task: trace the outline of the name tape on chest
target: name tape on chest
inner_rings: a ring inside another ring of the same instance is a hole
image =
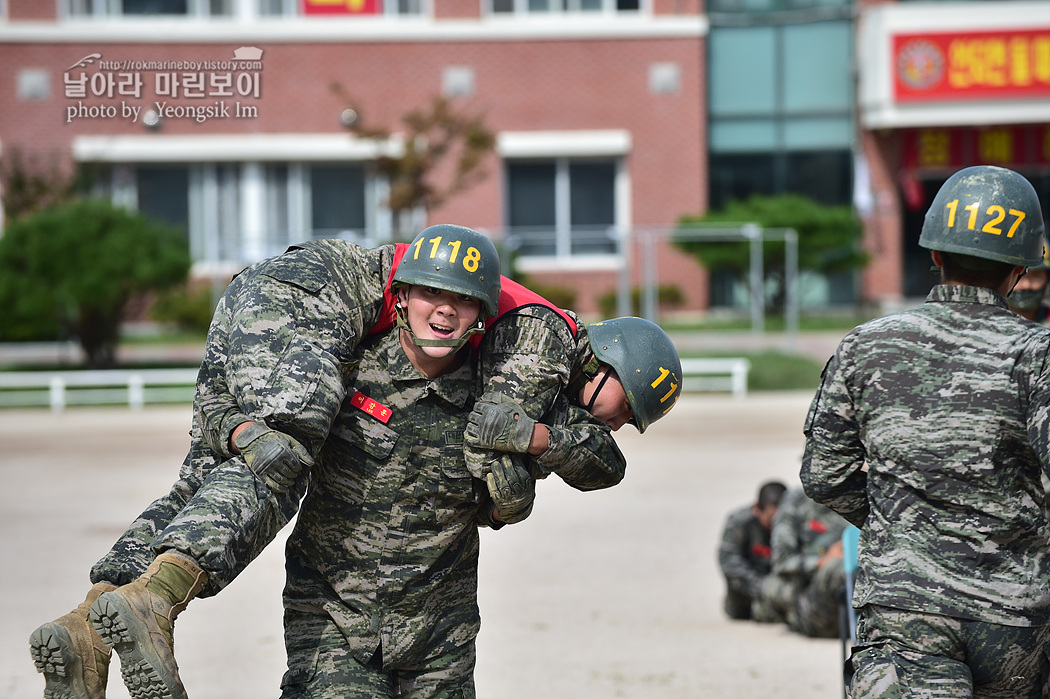
[[[388,422],[392,414],[391,409],[368,397],[359,391],[355,391],[351,399],[351,405],[380,420],[384,424]]]

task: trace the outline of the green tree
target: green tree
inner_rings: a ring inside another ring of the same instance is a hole
[[[828,274],[849,272],[867,264],[869,256],[860,249],[861,225],[850,206],[825,206],[796,193],[773,196],[753,196],[745,200],[731,200],[723,209],[713,210],[703,215],[680,217],[679,230],[707,227],[721,223],[736,229],[743,223],[754,223],[764,228],[792,228],[798,233],[798,269]],[[747,275],[750,264],[750,248],[748,242],[699,241],[676,241],[679,248],[695,256],[701,265],[710,270],[729,270],[742,277]],[[782,310],[784,302],[785,256],[785,242],[771,239],[763,244],[763,265],[767,283],[772,282],[774,289],[772,302],[775,309]]]
[[[112,367],[126,303],[140,293],[168,288],[185,280],[192,263],[183,233],[102,200],[89,199],[60,204],[10,222],[0,240],[0,325],[0,338],[10,341],[62,336],[75,338],[83,349],[90,367]]]

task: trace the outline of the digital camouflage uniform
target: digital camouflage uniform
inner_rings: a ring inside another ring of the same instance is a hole
[[[185,696],[171,652],[171,638],[142,646],[126,624],[147,624],[134,634],[152,633],[148,610],[140,617],[131,605],[152,604],[144,574],[175,561],[196,578],[188,597],[215,595],[254,559],[296,512],[310,475],[306,468],[288,491],[276,495],[228,447],[231,430],[250,420],[277,430],[300,443],[295,447],[315,455],[342,401],[354,367],[349,357],[362,337],[394,326],[394,295],[389,291],[397,258],[409,247],[389,245],[370,251],[336,239],[298,245],[243,272],[230,284],[215,313],[198,382],[190,449],[171,492],[151,504],[91,571],[93,601],[89,622],[109,647],[119,643],[125,683],[150,682],[165,686],[163,691]],[[622,478],[623,460],[609,430],[578,410],[563,406],[559,418],[579,420],[583,431],[556,442],[547,458],[564,457],[567,480],[580,489],[607,487]],[[51,690],[65,692],[90,679],[93,696],[106,681],[89,678],[88,652],[73,649],[64,618],[40,626],[29,639],[33,658]],[[523,366],[529,380],[505,382],[541,399],[529,408],[554,419],[545,409],[573,375],[571,357],[563,348],[537,348],[537,355],[552,362],[526,361],[528,353],[508,352],[496,343],[489,352],[502,372]],[[65,678],[66,667],[48,664],[57,652],[63,664],[85,662],[84,677]],[[515,313],[508,312],[503,319],[506,338],[518,341],[529,333],[514,331]],[[128,592],[99,597],[96,588],[101,584],[132,585]],[[82,633],[83,618],[74,618],[76,638],[92,644],[99,640]],[[169,625],[186,599],[163,614]],[[604,451],[596,477],[592,477],[593,455]],[[557,318],[556,323],[569,330],[574,320]],[[585,449],[567,450],[572,443],[586,443]],[[483,521],[492,524],[492,502]]]
[[[752,506],[745,506],[731,513],[725,522],[718,554],[719,566],[726,581],[727,591],[723,607],[726,614],[733,619],[750,619],[752,615],[752,602],[760,597],[762,580],[771,572],[771,533],[763,527],[752,511]]]
[[[819,561],[841,537],[847,523],[832,510],[813,501],[799,487],[785,492],[773,520],[771,537],[772,559],[772,573],[763,580],[759,603],[754,606],[755,618],[761,621],[785,621],[793,631],[812,637],[836,637],[839,633],[838,594],[846,579],[841,557],[828,559],[826,565],[820,566]]]
[[[286,493],[277,497],[228,448],[229,433],[240,423],[257,419],[297,439],[315,455],[342,400],[354,365],[349,358],[357,344],[382,321],[391,326],[392,302],[384,306],[384,287],[395,264],[395,245],[366,249],[339,239],[308,242],[249,268],[236,277],[220,300],[210,329],[195,399],[190,451],[170,492],[150,505],[92,570],[91,580],[125,584],[140,575],[158,553],[172,549],[192,557],[209,575],[201,596],[213,595],[225,587],[258,555],[295,513],[309,480],[304,476]],[[539,478],[555,470],[572,486],[585,490],[613,486],[622,479],[626,463],[609,430],[566,398],[551,406],[570,380],[578,378],[591,355],[582,324],[574,338],[565,319],[551,309],[536,304],[493,318],[493,331],[480,337],[481,377],[508,391],[530,411],[536,411],[552,424],[550,449],[529,468]]]
[[[533,305],[501,317],[490,326],[483,337],[479,350],[479,365],[485,391],[500,391],[514,398],[529,416],[549,427],[549,444],[547,452],[529,459],[530,472],[539,480],[554,472],[569,485],[580,490],[592,490],[610,487],[620,482],[625,475],[626,461],[616,444],[608,427],[596,420],[578,404],[577,395],[583,383],[596,369],[594,356],[588,343],[586,326],[571,312],[564,312],[575,326],[575,336],[563,317],[549,307]],[[468,449],[468,465],[472,457]]]
[[[1047,470],[1050,391],[1050,332],[1011,313],[1000,293],[978,286],[938,285],[921,306],[868,322],[846,335],[827,367],[805,423],[807,440],[801,475],[806,492],[860,527],[859,566],[852,605],[860,610],[857,645],[851,658],[854,696],[902,696],[886,685],[912,682],[939,697],[983,696],[1038,696],[1038,676],[1047,666],[1042,652],[1050,609],[1050,533],[1044,513],[1040,474]]]
[[[155,552],[172,549],[193,557],[210,576],[204,595],[214,594],[230,583],[265,547],[296,512],[309,480],[301,477],[289,492],[275,496],[244,464],[239,457],[222,463],[208,474],[201,487],[152,544]],[[515,398],[539,411],[545,402],[532,397],[538,395],[550,402],[557,394],[557,390],[575,370],[567,361],[577,355],[566,355],[563,336],[572,339],[564,321],[549,309],[535,307],[502,315],[494,327],[508,330],[484,335],[478,351],[487,370],[477,381],[515,387]],[[570,486],[583,490],[609,487],[621,481],[627,464],[609,429],[563,397],[543,416],[550,429],[550,448],[542,456],[529,458],[530,471],[540,478],[555,470]],[[224,419],[200,420],[202,425],[222,425],[210,435],[217,445],[245,416],[215,400],[225,411],[215,413]],[[316,454],[317,439],[306,441],[302,431],[282,430],[283,423],[274,426],[267,417],[267,423],[300,439]],[[344,375],[354,362],[342,362]],[[354,379],[348,379],[352,396]],[[521,347],[532,347],[532,352],[523,351]]]
[[[369,250],[340,240],[319,240],[291,248],[287,253],[258,263],[236,276],[219,301],[210,329],[196,392],[190,450],[169,493],[150,505],[91,571],[92,582],[128,583],[143,572],[158,552],[174,548],[196,559],[210,575],[204,595],[217,593],[252,559],[290,517],[305,487],[305,480],[279,501],[228,448],[228,435],[239,423],[257,419],[298,439],[312,454],[317,452],[343,399],[353,348],[374,325],[382,309],[383,289],[393,265],[394,245]],[[230,532],[231,523],[243,531]],[[205,479],[211,481],[203,493]]]
[[[363,343],[354,385],[357,396],[345,402],[313,470],[310,488],[286,548],[285,622],[289,669],[283,681],[284,697],[330,698],[395,696],[473,697],[474,640],[480,627],[477,587],[479,496],[463,455],[463,430],[477,390],[472,361],[436,379],[427,379],[407,360],[395,331]]]

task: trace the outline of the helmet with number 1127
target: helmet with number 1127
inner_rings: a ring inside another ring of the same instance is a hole
[[[919,243],[924,248],[1016,266],[1036,267],[1044,262],[1044,223],[1039,199],[1031,183],[1017,172],[1004,168],[992,166],[976,166],[963,169],[951,176],[938,191],[925,217]]]

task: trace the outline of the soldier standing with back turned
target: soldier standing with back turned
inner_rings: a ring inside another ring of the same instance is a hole
[[[1050,532],[1044,512],[1040,475],[1050,467],[1050,332],[1011,313],[1005,298],[1028,267],[1043,262],[1043,220],[1036,191],[1021,175],[1003,168],[982,166],[964,169],[946,180],[927,212],[919,243],[929,250],[942,278],[921,306],[865,323],[846,336],[827,366],[804,427],[807,443],[800,477],[807,493],[861,528],[853,606],[859,609],[856,644],[846,666],[853,697],[1040,697],[1048,667],[1046,652],[1050,631]]]

